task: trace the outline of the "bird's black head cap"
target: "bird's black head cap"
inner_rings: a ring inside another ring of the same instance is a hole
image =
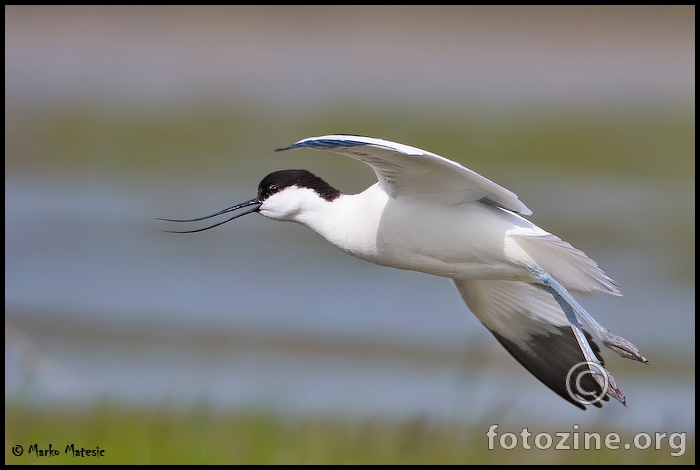
[[[260,182],[258,189],[258,200],[262,202],[272,195],[288,187],[295,185],[301,188],[309,188],[313,190],[322,198],[329,202],[334,200],[342,194],[340,191],[334,188],[322,179],[316,176],[307,170],[299,169],[279,170],[269,174]]]

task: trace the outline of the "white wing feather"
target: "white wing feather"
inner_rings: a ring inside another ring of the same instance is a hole
[[[308,148],[331,151],[354,158],[367,164],[373,168],[384,191],[391,197],[396,199],[403,198],[419,202],[434,202],[446,204],[457,204],[482,200],[524,215],[533,213],[518,199],[517,195],[471,170],[455,162],[435,154],[413,147],[381,139],[350,135],[327,135],[304,139],[282,150],[297,148]]]

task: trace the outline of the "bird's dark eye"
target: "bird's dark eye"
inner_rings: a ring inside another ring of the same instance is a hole
[[[269,194],[277,191],[278,190],[278,186],[276,184],[273,184],[269,185],[267,190]]]

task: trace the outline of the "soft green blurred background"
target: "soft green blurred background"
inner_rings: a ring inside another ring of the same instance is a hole
[[[694,462],[695,424],[695,7],[262,7],[5,7],[5,432],[6,462],[405,463],[604,463]],[[582,412],[555,396],[519,366],[467,310],[446,280],[369,265],[342,254],[307,229],[251,216],[202,235],[172,236],[153,217],[200,217],[253,197],[260,178],[282,168],[307,168],[345,192],[360,192],[375,180],[370,168],[334,154],[302,151],[277,154],[272,151],[306,137],[331,133],[365,134],[411,145],[454,159],[515,192],[535,212],[531,220],[588,253],[622,286],[624,297],[582,298],[583,305],[603,324],[637,344],[652,363],[646,367],[604,352],[609,367],[629,399],[627,409],[616,403]],[[496,423],[501,433],[572,431],[620,432],[626,443],[638,432],[686,432],[685,453],[671,458],[668,440],[644,450],[487,450],[486,430]],[[66,442],[107,451],[103,459],[27,456],[30,443],[64,449]],[[10,450],[18,443],[26,452],[17,458]]]

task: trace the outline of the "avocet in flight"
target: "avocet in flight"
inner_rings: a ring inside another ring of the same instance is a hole
[[[612,397],[625,404],[626,398],[604,365],[597,346],[580,322],[584,322],[603,344],[622,356],[646,363],[646,359],[632,343],[610,332],[591,317],[569,292],[589,293],[597,291],[620,296],[618,285],[581,251],[524,218],[532,213],[515,194],[460,164],[421,149],[380,139],[353,135],[327,135],[305,139],[278,151],[303,148],[326,150],[351,157],[367,164],[375,171],[378,182],[359,194],[344,194],[307,170],[294,169],[273,172],[261,180],[255,198],[205,217],[184,220],[162,219],[179,222],[198,221],[248,208],[223,221],[207,227],[179,233],[191,233],[206,230],[254,212],[274,220],[296,222],[308,227],[348,254],[379,265],[421,272],[452,279],[466,305],[516,360],[547,386],[566,400],[583,409],[589,404],[601,407],[600,401]]]

